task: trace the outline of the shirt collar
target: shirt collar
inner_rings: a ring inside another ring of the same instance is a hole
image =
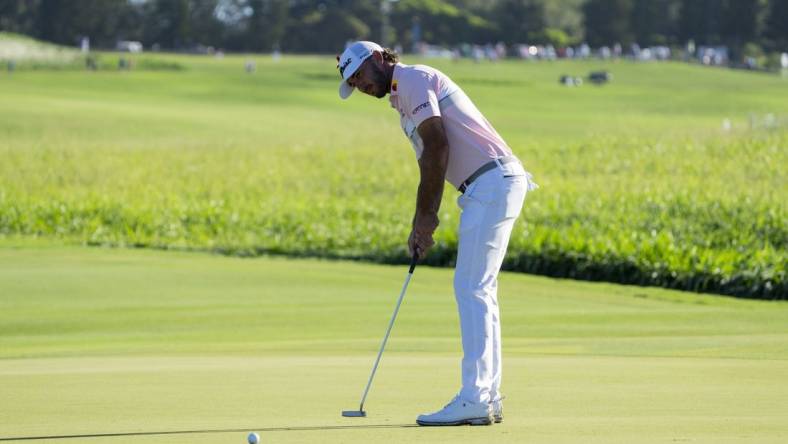
[[[397,63],[394,68],[392,76],[392,81],[390,86],[390,90],[389,92],[391,96],[395,96],[399,95],[398,86],[399,79],[402,69],[405,65],[401,64],[402,63]]]

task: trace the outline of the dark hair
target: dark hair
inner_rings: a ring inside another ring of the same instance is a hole
[[[384,61],[392,63],[398,63],[399,61],[399,55],[393,50],[389,48],[385,48],[383,52],[382,51],[383,59]]]

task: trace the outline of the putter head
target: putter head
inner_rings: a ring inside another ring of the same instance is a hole
[[[349,410],[347,411],[342,411],[342,416],[345,417],[366,417],[366,412],[361,410]]]

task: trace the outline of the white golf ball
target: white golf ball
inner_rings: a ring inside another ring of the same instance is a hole
[[[260,440],[259,436],[258,434],[253,432],[249,434],[247,439],[249,444],[258,444]]]

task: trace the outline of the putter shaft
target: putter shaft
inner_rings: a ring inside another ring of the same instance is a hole
[[[402,302],[409,283],[413,274],[418,258],[418,254],[414,254],[410,266],[408,273],[401,292],[397,301],[395,309],[393,313],[376,359],[370,376],[361,400],[359,411],[365,416],[363,408],[369,390],[377,369],[391,331]]]

